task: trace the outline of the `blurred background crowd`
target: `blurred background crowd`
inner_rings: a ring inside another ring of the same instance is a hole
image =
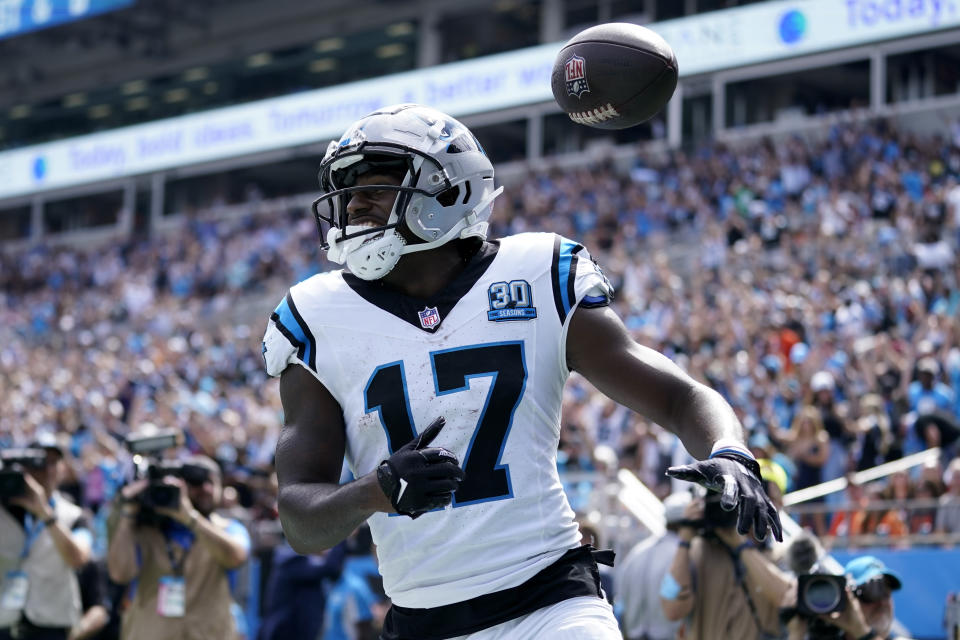
[[[787,509],[826,542],[885,539],[896,545],[943,544],[960,534],[960,394],[960,261],[960,136],[915,137],[882,120],[837,125],[809,136],[789,136],[734,145],[719,143],[635,159],[628,172],[611,162],[577,168],[533,170],[511,182],[495,207],[492,237],[531,230],[559,233],[587,245],[617,289],[614,307],[640,342],[662,351],[729,400],[744,424],[752,451],[781,465],[784,494],[840,478],[852,479],[847,489]],[[284,545],[277,518],[273,453],[282,421],[277,384],[263,373],[259,341],[269,313],[293,283],[331,266],[319,251],[314,220],[300,208],[264,205],[253,186],[248,213],[224,217],[197,210],[179,230],[92,248],[43,244],[0,256],[0,446],[22,446],[47,433],[59,439],[66,461],[62,490],[91,514],[95,557],[105,553],[107,513],[114,493],[129,477],[132,462],[122,443],[127,434],[154,426],[182,429],[188,452],[209,455],[222,467],[225,487],[222,509],[248,526],[254,547],[247,579],[234,595],[252,638],[278,612],[290,602],[275,592],[284,578],[326,586],[297,596],[326,599],[329,611],[353,573],[342,571],[344,554],[368,555],[362,542],[332,558],[299,559]],[[632,471],[661,499],[672,491],[664,470],[687,456],[677,438],[602,396],[575,374],[566,388],[559,462],[572,504],[586,518],[598,506],[597,485],[620,469]],[[875,482],[857,483],[854,473],[938,446],[937,458]],[[320,633],[321,615],[302,623]],[[612,546],[632,544],[634,539],[599,541]]]

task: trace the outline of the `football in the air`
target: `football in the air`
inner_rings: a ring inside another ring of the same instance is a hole
[[[628,23],[607,23],[588,28],[570,39],[558,54],[552,69],[551,86],[554,97],[561,108],[574,122],[602,129],[624,129],[649,120],[665,106],[673,94],[678,80],[678,67],[674,52],[662,37],[645,27]]]

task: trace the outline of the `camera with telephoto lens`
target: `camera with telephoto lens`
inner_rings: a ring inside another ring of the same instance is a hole
[[[842,611],[847,605],[846,589],[847,577],[836,571],[843,571],[834,562],[835,572],[830,569],[829,561],[821,556],[822,551],[815,539],[804,533],[792,541],[788,549],[788,558],[791,570],[797,575],[797,606],[781,610],[781,621],[785,624],[794,617],[799,617],[807,623],[807,640],[842,640],[845,636],[841,629],[823,620],[820,616]]]
[[[180,445],[180,431],[168,429],[145,435],[131,435],[126,438],[126,445],[135,458],[134,480],[144,478],[148,479],[148,486],[135,498],[141,507],[137,518],[138,524],[155,525],[159,524],[163,518],[156,512],[156,508],[177,509],[181,499],[179,487],[166,483],[164,478],[179,477],[191,486],[200,486],[210,478],[210,471],[204,467],[188,464],[175,460],[165,460],[161,458],[163,451]]]
[[[813,573],[797,575],[798,587],[796,614],[807,621],[807,639],[812,640],[841,640],[846,636],[841,629],[823,620],[820,616],[842,611],[847,607],[846,587],[847,581],[846,576],[816,571],[821,568],[815,565]]]
[[[847,580],[845,576],[822,573],[813,573],[798,576],[798,595],[797,608],[799,614],[807,616],[822,615],[842,611],[847,604],[845,590]]]
[[[178,477],[182,468],[181,464],[175,461],[158,461],[147,466],[146,473],[149,483],[147,487],[139,496],[139,500],[142,507],[151,508],[161,508],[176,509],[180,502],[180,488],[164,482],[165,477]]]
[[[693,527],[700,536],[711,534],[716,529],[736,527],[738,515],[737,508],[729,511],[723,509],[720,503],[721,496],[718,492],[709,491],[703,498],[704,502],[703,517],[694,520],[684,519],[680,521],[679,525]]]
[[[721,494],[716,492],[711,491],[704,497],[704,515],[702,524],[702,528],[707,532],[715,530],[736,527],[738,519],[738,509],[726,510],[721,506]]]
[[[10,498],[22,496],[26,490],[25,472],[30,469],[37,470],[43,469],[46,464],[46,453],[43,449],[27,448],[7,449],[0,451],[0,500],[5,502]]]

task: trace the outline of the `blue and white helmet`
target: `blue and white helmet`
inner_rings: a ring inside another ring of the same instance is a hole
[[[486,238],[493,202],[503,189],[495,188],[493,166],[473,134],[461,123],[440,111],[417,104],[401,104],[380,109],[353,123],[338,141],[331,142],[320,168],[319,179],[323,195],[312,204],[323,245],[332,261],[346,265],[354,275],[366,280],[378,279],[389,273],[403,254],[432,249],[459,238]],[[387,223],[382,226],[348,225],[347,204],[355,191],[392,190],[398,193]],[[359,176],[370,171],[396,173],[403,175],[400,185],[355,185]],[[409,242],[396,230],[402,223],[418,241]]]

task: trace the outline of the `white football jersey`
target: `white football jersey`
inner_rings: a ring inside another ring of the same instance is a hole
[[[268,373],[277,377],[291,363],[306,367],[331,393],[343,410],[346,429],[346,460],[355,477],[366,475],[439,416],[445,416],[446,425],[431,445],[447,448],[457,455],[466,474],[450,506],[412,518],[379,512],[369,519],[387,594],[397,606],[420,608],[439,606],[520,585],[580,542],[578,528],[560,482],[556,466],[563,385],[569,374],[565,357],[566,332],[575,307],[608,304],[613,290],[584,247],[554,234],[526,233],[487,243],[446,289],[430,300],[414,299],[342,271],[320,273],[294,286],[270,318],[262,347]]]

